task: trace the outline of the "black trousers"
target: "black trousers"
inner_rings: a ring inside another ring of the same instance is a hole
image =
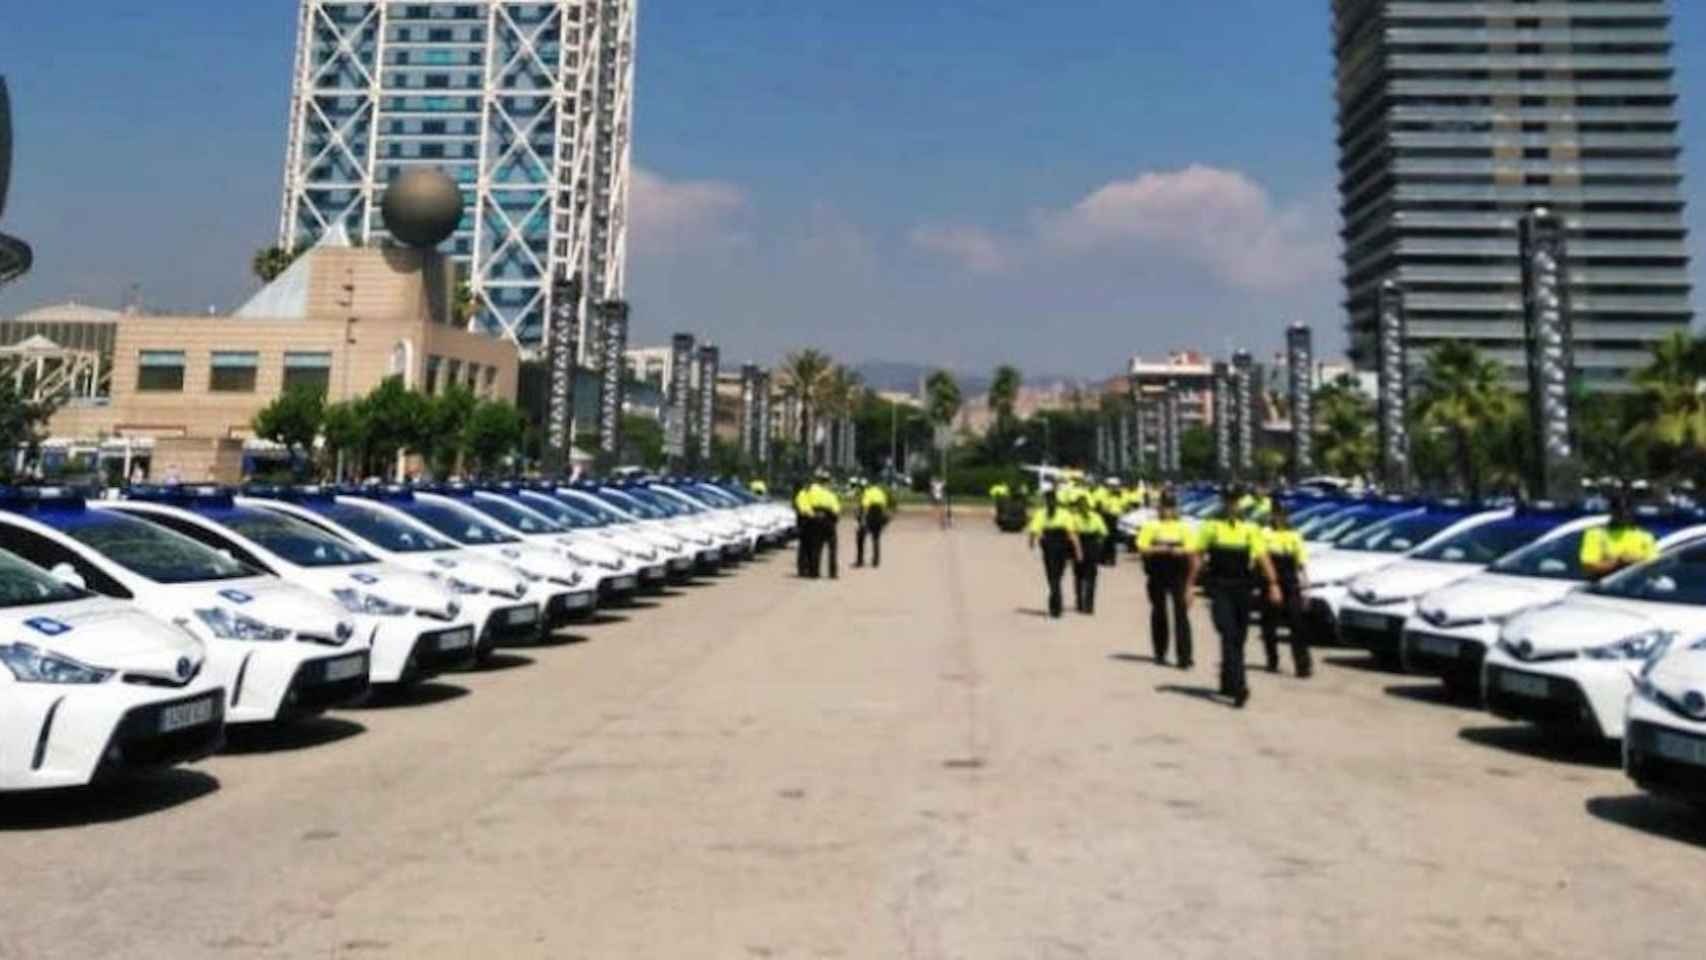
[[[820,576],[823,553],[827,552],[828,576],[833,579],[838,577],[838,519],[834,517],[821,517],[816,520],[818,543],[813,565],[813,577]]]
[[[878,513],[869,513],[858,525],[856,537],[856,557],[855,566],[863,566],[865,561],[865,545],[868,537],[871,543],[871,563],[873,567],[880,567],[881,557],[881,538],[883,529],[886,525],[886,517]]]
[[[1242,583],[1211,585],[1212,618],[1221,643],[1220,692],[1227,696],[1237,696],[1247,690],[1244,650],[1254,602],[1253,587]]]
[[[1172,614],[1173,636],[1175,640],[1179,666],[1188,668],[1193,662],[1193,638],[1187,610],[1187,581],[1183,571],[1151,573],[1146,584],[1150,606],[1150,628],[1153,650],[1157,663],[1166,662],[1169,646],[1169,606]]]
[[[1055,532],[1046,532],[1042,535],[1040,545],[1048,591],[1048,612],[1051,617],[1058,618],[1063,614],[1062,580],[1067,566],[1072,560],[1071,544],[1065,535]]]
[[[814,518],[800,513],[797,520],[797,575],[803,578],[812,577],[813,559],[815,555],[816,525]]]
[[[1269,669],[1277,669],[1279,661],[1278,628],[1283,625],[1288,631],[1294,669],[1300,676],[1312,673],[1312,657],[1304,626],[1304,608],[1301,593],[1295,585],[1282,585],[1282,603],[1276,606],[1264,600],[1262,607],[1261,631]]]
[[[1100,561],[1105,566],[1115,566],[1117,562],[1119,539],[1117,535],[1118,525],[1118,516],[1104,513],[1103,516],[1105,524],[1110,533],[1104,540]]]
[[[1093,535],[1080,536],[1082,560],[1074,564],[1074,581],[1076,597],[1076,609],[1080,614],[1094,614],[1098,569],[1102,559],[1102,552],[1105,538]]]

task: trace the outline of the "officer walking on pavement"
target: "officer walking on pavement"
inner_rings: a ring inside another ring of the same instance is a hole
[[[1620,491],[1612,496],[1609,521],[1606,526],[1591,529],[1584,535],[1579,559],[1584,572],[1592,579],[1600,579],[1626,567],[1654,558],[1658,555],[1657,542],[1653,535],[1636,524],[1628,495]]]
[[[1179,516],[1175,496],[1170,490],[1161,494],[1158,516],[1144,523],[1136,537],[1136,547],[1142,559],[1147,578],[1147,591],[1150,608],[1150,633],[1156,663],[1165,665],[1169,648],[1169,608],[1172,616],[1178,667],[1188,670],[1193,664],[1192,633],[1188,615],[1188,583],[1195,554],[1192,530]]]
[[[869,484],[860,492],[857,505],[858,521],[856,537],[856,556],[855,567],[863,567],[865,563],[865,545],[868,536],[871,543],[871,567],[880,569],[881,557],[881,537],[892,510],[892,503],[886,490],[879,484]]]
[[[1294,668],[1299,678],[1309,678],[1312,673],[1311,653],[1303,627],[1303,592],[1308,588],[1307,571],[1307,548],[1301,534],[1291,528],[1288,511],[1282,503],[1274,501],[1270,510],[1266,538],[1266,550],[1280,588],[1281,603],[1263,603],[1261,627],[1268,672],[1277,672],[1279,664],[1278,627],[1283,624],[1288,631]]]
[[[1107,533],[1104,537],[1102,555],[1099,561],[1105,566],[1116,566],[1118,551],[1118,539],[1114,534],[1117,530],[1120,515],[1123,511],[1124,493],[1122,481],[1117,477],[1109,477],[1099,491],[1099,498],[1097,506]]]
[[[1200,576],[1204,581],[1211,599],[1212,618],[1221,643],[1220,694],[1232,698],[1234,705],[1242,709],[1251,697],[1245,671],[1244,650],[1256,590],[1265,590],[1267,602],[1278,605],[1282,598],[1274,570],[1266,552],[1265,537],[1260,527],[1243,518],[1238,490],[1230,489],[1223,495],[1224,519],[1205,521],[1199,540],[1200,560],[1192,569],[1191,590]]]
[[[1045,485],[1042,489],[1042,506],[1033,512],[1028,530],[1030,548],[1035,549],[1040,546],[1048,592],[1048,613],[1051,618],[1059,619],[1063,612],[1061,581],[1068,563],[1078,564],[1082,558],[1082,547],[1077,535],[1075,517],[1071,510],[1061,504],[1055,489]]]
[[[803,483],[797,486],[793,498],[793,504],[796,514],[797,548],[797,575],[802,578],[812,577],[812,560],[816,552],[816,536],[817,526],[813,519],[810,501],[810,486]]]
[[[1090,491],[1077,491],[1070,502],[1080,546],[1080,557],[1074,568],[1074,579],[1077,612],[1088,615],[1094,614],[1098,569],[1102,561],[1103,547],[1108,540],[1108,530]]]
[[[838,579],[838,526],[841,509],[841,500],[829,486],[829,471],[820,468],[816,475],[816,480],[807,490],[807,504],[815,531],[815,543],[810,565],[810,577],[817,578],[821,575],[823,553],[827,548],[828,560],[828,575],[830,579]]]

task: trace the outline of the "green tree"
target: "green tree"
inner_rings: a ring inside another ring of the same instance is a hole
[[[1375,415],[1373,402],[1361,392],[1357,379],[1349,374],[1317,388],[1315,399],[1316,429],[1316,454],[1319,465],[1331,475],[1348,478],[1366,477],[1372,472],[1378,453],[1374,427]]]
[[[1016,409],[1018,396],[1023,384],[1022,374],[1015,366],[1003,364],[995,369],[989,391],[989,403],[994,420],[991,431],[999,446],[1009,447],[1016,428]]]
[[[473,393],[464,386],[454,383],[426,401],[423,412],[426,428],[416,439],[417,450],[437,477],[446,477],[456,472],[463,450],[463,437],[466,426],[478,402]]]
[[[371,476],[385,476],[392,472],[398,455],[405,451],[419,451],[430,443],[429,402],[423,394],[405,388],[400,377],[393,376],[386,379],[359,402],[359,408],[367,423],[364,465]]]
[[[1211,429],[1201,426],[1188,426],[1181,431],[1179,439],[1180,466],[1186,476],[1200,478],[1213,476],[1217,465],[1217,455],[1214,435]]]
[[[484,474],[498,473],[504,467],[506,459],[519,452],[525,437],[526,422],[524,417],[514,405],[503,401],[483,400],[478,403],[469,417],[464,429],[464,445],[469,459],[477,472]]]
[[[954,376],[948,371],[939,369],[929,374],[925,384],[925,401],[926,411],[932,424],[939,426],[951,426],[959,413],[963,402],[963,396],[960,386]]]
[[[40,445],[46,432],[46,424],[57,406],[51,401],[34,399],[18,391],[15,383],[10,379],[0,381],[0,480],[12,482],[22,452],[24,462],[34,462],[39,456]]]
[[[457,283],[451,308],[452,318],[455,324],[460,327],[466,327],[478,311],[478,300],[471,284],[465,280]]]
[[[293,462],[298,453],[310,450],[321,431],[325,412],[325,398],[323,389],[298,386],[283,392],[253,416],[251,424],[256,436],[283,445],[291,455]]]
[[[1692,339],[1678,331],[1654,346],[1652,362],[1635,375],[1642,406],[1640,419],[1630,427],[1626,437],[1629,443],[1652,450],[1656,463],[1698,474],[1706,448],[1706,381],[1706,341]]]
[[[359,400],[330,404],[324,408],[321,427],[327,452],[335,458],[341,458],[349,470],[359,473],[364,462],[369,428]]]
[[[251,261],[251,271],[263,284],[271,282],[288,269],[307,248],[299,248],[295,251],[287,251],[282,246],[273,245],[262,249],[256,252]]]
[[[664,464],[664,433],[662,423],[654,418],[626,414],[623,420],[624,462],[643,466],[649,469],[660,469]]]
[[[808,466],[815,465],[817,459],[814,433],[815,417],[825,382],[833,365],[828,355],[816,349],[808,349],[788,354],[778,372],[783,389],[798,401],[800,409],[798,442],[807,452]]]
[[[1416,421],[1425,429],[1437,431],[1450,442],[1456,475],[1462,491],[1473,497],[1480,497],[1489,465],[1496,470],[1509,463],[1513,451],[1499,450],[1498,436],[1521,411],[1515,396],[1506,384],[1504,367],[1463,342],[1449,341],[1431,351],[1421,372]]]

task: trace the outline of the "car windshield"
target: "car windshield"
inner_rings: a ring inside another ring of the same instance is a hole
[[[519,543],[521,538],[505,532],[473,511],[466,508],[417,500],[413,502],[399,505],[399,509],[456,542],[465,545],[486,545]]]
[[[239,507],[225,510],[207,511],[205,515],[287,561],[301,567],[333,567],[376,563],[374,557],[332,534],[296,518],[261,510]]]
[[[696,514],[706,512],[707,508],[700,501],[685,493],[674,490],[660,490],[653,488],[648,488],[638,491],[643,495],[648,496],[661,507],[674,509],[677,514]]]
[[[1465,517],[1460,513],[1444,513],[1424,511],[1391,518],[1345,537],[1335,545],[1341,550],[1394,554],[1406,552],[1431,539]]]
[[[370,507],[343,503],[313,505],[310,509],[345,528],[354,534],[382,549],[397,553],[415,553],[438,552],[457,549],[455,544]]]
[[[7,551],[0,550],[0,607],[8,608],[77,600],[89,596],[88,592],[65,583]]]
[[[571,493],[559,494],[560,498],[574,507],[592,514],[606,524],[623,524],[631,521],[635,518],[626,514],[629,507],[625,506],[620,511],[601,499],[589,493],[576,491]]]
[[[188,537],[147,521],[112,511],[89,510],[82,514],[78,522],[60,525],[61,532],[128,570],[154,582],[172,584],[234,579],[259,575],[259,571]]]
[[[587,510],[578,505],[572,506],[551,496],[530,491],[517,494],[517,498],[529,508],[545,515],[566,528],[575,529],[586,529],[600,527],[606,525]]]
[[[709,487],[723,494],[738,504],[748,505],[761,502],[760,498],[748,491],[734,485],[705,484],[701,486]]]
[[[1583,529],[1537,542],[1500,559],[1489,568],[1493,572],[1510,575],[1579,582],[1591,579],[1582,569],[1580,558],[1582,542],[1587,531]]]
[[[601,488],[594,494],[601,499],[644,519],[658,520],[667,518],[671,515],[650,503],[608,488]]]
[[[1303,534],[1310,540],[1324,544],[1337,544],[1355,534],[1399,515],[1399,511],[1390,508],[1363,506],[1355,506],[1323,517],[1317,522],[1309,523],[1309,529]]]
[[[1301,524],[1332,514],[1343,509],[1343,504],[1335,502],[1326,502],[1322,503],[1311,503],[1300,505],[1289,513],[1290,520],[1294,529],[1299,529]]]
[[[1449,537],[1415,554],[1416,559],[1485,566],[1530,544],[1556,527],[1563,518],[1556,516],[1519,515],[1482,524]]]
[[[466,505],[524,534],[548,534],[565,532],[565,528],[541,513],[530,508],[521,506],[505,499],[483,496],[477,496],[461,502]]]
[[[676,488],[685,494],[698,500],[718,507],[731,508],[743,506],[745,504],[718,488],[700,484],[682,488]]]
[[[1597,595],[1675,604],[1706,606],[1706,546],[1693,546],[1668,553],[1652,561],[1615,574],[1585,589]]]

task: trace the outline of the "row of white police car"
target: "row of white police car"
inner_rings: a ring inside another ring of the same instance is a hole
[[[1496,716],[1565,736],[1620,740],[1627,774],[1648,791],[1706,804],[1706,511],[1637,508],[1634,520],[1657,540],[1659,556],[1595,581],[1582,565],[1583,539],[1610,519],[1603,513],[1546,504],[1485,505],[1458,501],[1301,496],[1282,499],[1310,547],[1307,603],[1312,640],[1363,647],[1387,667],[1437,677],[1455,695],[1482,703]],[[1217,516],[1220,498],[1204,490],[1182,498],[1182,514],[1200,519]]]
[[[738,562],[794,536],[794,513],[733,485],[695,480],[634,480],[618,484],[533,482],[486,485],[225,488],[214,486],[133,487],[115,499],[89,499],[73,488],[0,488],[0,792],[77,786],[127,771],[193,761],[220,749],[227,725],[286,722],[358,700],[375,687],[411,685],[444,671],[478,664],[499,645],[531,642],[606,605]]]

